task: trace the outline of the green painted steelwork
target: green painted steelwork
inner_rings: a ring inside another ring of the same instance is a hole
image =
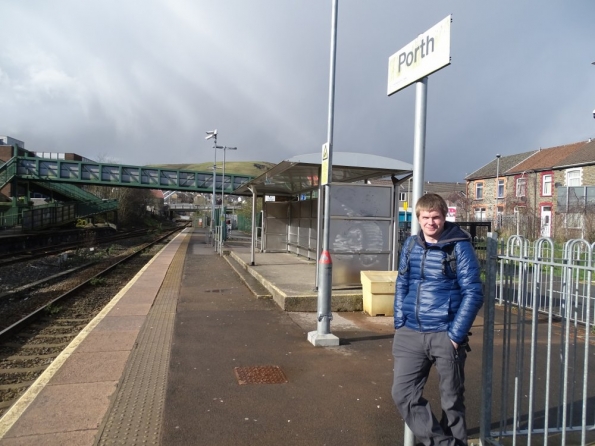
[[[88,184],[109,186],[141,188],[212,193],[213,189],[213,173],[183,170],[178,170],[91,162],[23,157],[16,157],[16,173],[11,175],[22,180],[44,181],[77,184]],[[229,193],[254,178],[246,175],[225,174],[225,193]],[[216,191],[221,192],[222,175],[217,175]]]
[[[13,157],[0,166],[0,188],[4,187],[16,174],[17,168],[17,164],[16,159],[17,158]]]
[[[80,202],[101,202],[102,199],[93,194],[82,189],[81,188],[71,184],[50,182],[33,181],[33,183],[39,185],[44,188],[58,193],[64,196]]]

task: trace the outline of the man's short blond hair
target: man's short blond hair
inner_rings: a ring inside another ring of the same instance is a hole
[[[434,211],[440,212],[444,218],[448,213],[448,207],[444,199],[439,195],[430,193],[422,196],[417,202],[415,208],[416,215],[419,220],[420,213],[425,211],[429,212]]]

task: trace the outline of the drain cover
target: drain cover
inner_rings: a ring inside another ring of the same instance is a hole
[[[279,384],[288,382],[287,378],[279,366],[256,366],[252,367],[238,367],[234,368],[235,375],[240,385],[247,384]]]

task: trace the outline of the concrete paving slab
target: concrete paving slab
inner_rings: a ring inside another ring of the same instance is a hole
[[[146,288],[132,287],[122,298],[120,301],[121,303],[134,304],[140,304],[147,303],[149,304],[153,302],[156,296],[156,288]]]
[[[32,435],[15,438],[6,438],[1,441],[2,446],[71,446],[93,445],[95,437],[97,433],[97,429],[91,429],[93,430],[73,431],[75,432],[54,433],[42,435]]]
[[[79,346],[76,351],[79,353],[92,352],[103,352],[126,351],[130,351],[134,346],[139,331],[133,330],[135,331],[128,331],[112,332],[106,331],[102,332],[92,331],[87,337]]]
[[[56,373],[51,381],[51,385],[58,385],[82,383],[92,383],[110,381],[119,381],[130,353],[130,351],[92,352],[79,352],[77,351],[70,358]]]
[[[143,316],[147,315],[152,306],[152,302],[148,303],[123,303],[121,302],[110,311],[109,317],[128,316],[139,315]]]
[[[109,406],[109,399],[116,389],[117,381],[111,382],[47,386],[31,404],[25,412],[26,416],[20,418],[7,433],[2,441],[6,439],[54,433],[64,433],[85,430],[97,429],[103,417]]]
[[[108,316],[103,319],[97,326],[94,330],[101,331],[134,331],[138,332],[144,323],[145,317],[137,315],[131,315],[129,316],[113,316],[115,317]]]

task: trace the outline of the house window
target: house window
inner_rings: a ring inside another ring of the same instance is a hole
[[[566,173],[566,186],[568,187],[572,187],[581,186],[581,170],[579,169],[573,169],[571,170],[567,170]]]
[[[504,196],[504,179],[498,179],[497,188],[497,198],[503,198]]]
[[[518,178],[516,184],[516,197],[525,197],[526,195],[526,178]]]
[[[504,207],[502,206],[497,206],[496,223],[496,224],[498,227],[502,226],[503,217],[504,213]]]
[[[486,208],[475,208],[474,211],[475,220],[478,221],[482,221],[486,220]]]
[[[552,175],[550,174],[544,174],[542,178],[542,195],[545,196],[551,196],[552,194]]]
[[[407,192],[399,192],[399,201],[403,202],[407,201]]]
[[[476,191],[476,199],[479,200],[483,199],[483,186],[484,186],[483,182],[477,182],[475,186]]]

